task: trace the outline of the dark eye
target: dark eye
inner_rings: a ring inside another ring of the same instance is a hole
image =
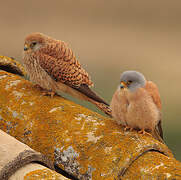
[[[131,80],[126,83],[129,85],[133,82]]]
[[[38,43],[36,42],[32,42],[30,46],[32,48]]]
[[[38,43],[35,42],[33,42],[32,45],[34,46]]]

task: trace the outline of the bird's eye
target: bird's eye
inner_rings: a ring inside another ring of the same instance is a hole
[[[133,82],[130,80],[126,83],[129,85]]]
[[[32,45],[34,46],[38,43],[35,42],[33,42]]]
[[[37,43],[38,42],[36,42],[32,42],[30,46],[31,46],[32,49]]]

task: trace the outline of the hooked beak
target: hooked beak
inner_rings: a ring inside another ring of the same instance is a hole
[[[127,88],[127,84],[123,81],[121,81],[120,85],[120,89],[122,89]]]
[[[26,51],[30,48],[29,47],[26,43],[24,46],[24,51]]]

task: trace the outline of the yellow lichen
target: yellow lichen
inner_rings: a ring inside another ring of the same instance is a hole
[[[26,76],[25,70],[24,69],[22,65],[18,62],[12,58],[5,56],[0,56],[0,69],[4,70],[8,70],[6,71],[17,74],[22,76]]]
[[[169,179],[181,179],[181,163],[172,158],[165,158],[165,156],[157,152],[149,152],[143,155],[133,163],[131,167],[125,172],[125,174],[122,179],[144,179]],[[134,174],[134,178],[129,178],[131,177],[130,174]]]
[[[24,180],[65,180],[68,178],[65,178],[54,171],[47,169],[42,169],[38,170],[35,170],[28,173],[24,176]]]
[[[4,95],[0,97],[0,115],[2,120],[0,120],[0,128],[28,145],[32,148],[48,156],[51,160],[55,162],[57,166],[65,170],[71,174],[79,178],[89,178],[94,177],[94,179],[116,179],[128,169],[132,168],[132,163],[139,161],[140,156],[144,158],[143,154],[148,151],[153,150],[159,151],[165,154],[157,153],[164,158],[161,158],[161,163],[166,164],[171,161],[166,157],[169,156],[172,162],[176,162],[172,154],[167,147],[149,136],[139,134],[135,131],[131,132],[124,132],[122,127],[118,125],[111,120],[76,104],[56,95],[53,99],[47,96],[43,96],[39,90],[33,87],[31,83],[18,76],[5,72],[1,71],[0,77],[0,94]],[[8,82],[17,82],[18,79],[18,83],[14,83],[6,89]],[[173,174],[177,172],[172,169],[171,172],[167,171],[168,174]],[[138,174],[142,173],[138,166]],[[151,166],[148,162],[147,167]],[[181,174],[181,169],[179,169],[179,173]]]

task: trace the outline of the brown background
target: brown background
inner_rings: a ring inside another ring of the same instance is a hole
[[[126,70],[136,70],[141,71],[145,75],[147,79],[152,80],[158,85],[163,103],[163,126],[166,142],[173,151],[177,159],[181,161],[181,119],[180,121],[181,113],[180,103],[181,97],[181,85],[180,81],[181,73],[180,69],[181,65],[181,0],[154,0],[150,1],[140,0],[135,1],[131,0],[114,0],[110,1],[102,0],[94,0],[88,1],[70,0],[48,1],[39,0],[23,1],[25,0],[13,1],[7,0],[1,1],[0,16],[0,54],[10,56],[20,60],[23,48],[24,37],[31,32],[42,32],[55,38],[63,40],[69,44],[82,64],[91,76],[95,84],[94,89],[109,102],[119,82],[120,73]],[[95,109],[91,104],[84,103],[85,106]],[[81,103],[80,101],[75,101]]]

